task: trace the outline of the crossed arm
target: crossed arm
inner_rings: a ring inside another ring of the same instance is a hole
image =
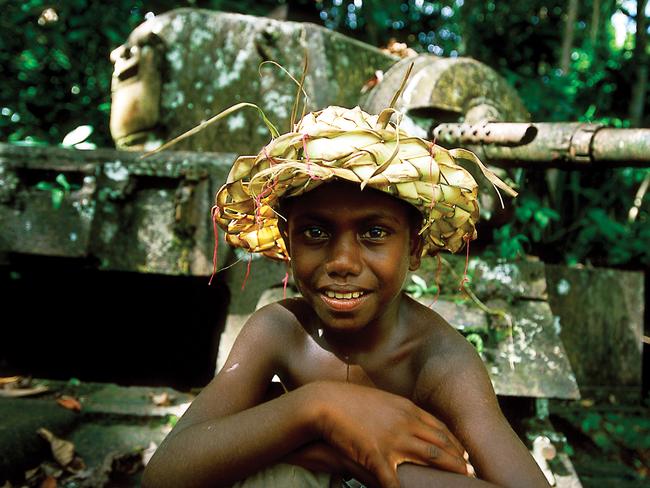
[[[373,486],[392,488],[401,486],[426,486],[434,478],[438,486],[494,486],[466,476],[462,445],[443,423],[426,410],[427,397],[422,408],[408,399],[379,390],[357,385],[324,381],[307,384],[272,400],[265,401],[266,390],[274,371],[281,367],[276,362],[286,344],[279,343],[272,319],[258,323],[254,317],[243,329],[222,371],[201,393],[161,445],[145,470],[143,487],[228,486],[276,462],[291,462],[315,469],[336,470],[350,474]],[[456,426],[481,475],[507,486],[548,486],[536,482],[535,474],[526,463],[529,456],[524,446],[511,447],[513,434],[502,426],[490,427],[461,424]],[[525,471],[511,483],[501,471],[508,464],[515,464],[522,459]],[[489,442],[489,447],[504,443],[509,447],[499,449],[496,454],[483,454],[482,442]],[[429,397],[448,392],[431,390]]]
[[[479,478],[504,487],[549,487],[546,479],[526,447],[521,441],[501,412],[489,377],[481,359],[470,344],[458,334],[458,341],[452,341],[453,353],[445,356],[447,359],[443,367],[439,362],[435,364],[435,373],[426,370],[432,367],[431,362],[425,364],[416,388],[416,403],[437,415],[457,436],[469,454],[469,458]]]
[[[480,479],[459,476],[456,466],[447,464],[448,453],[444,451],[444,440],[432,444],[427,466],[420,466],[422,460],[409,460],[398,466],[397,473],[402,486],[416,488],[421,486],[452,487],[549,487],[546,479],[527,449],[512,429],[500,410],[493,388],[482,361],[471,346],[458,335],[459,341],[452,341],[453,354],[445,355],[445,361],[431,361],[426,363],[418,379],[414,401],[424,410],[435,413],[445,423],[437,426],[438,436],[444,433],[449,425],[469,454],[469,458]],[[299,457],[295,463],[314,470],[332,471],[334,466],[346,465],[349,459],[342,459],[341,453],[327,445],[317,444],[316,463],[310,463],[310,457]],[[350,471],[354,476],[372,486],[373,475],[355,464]],[[448,433],[449,439],[458,442],[452,433]]]

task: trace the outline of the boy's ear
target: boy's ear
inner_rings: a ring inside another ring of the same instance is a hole
[[[409,268],[410,271],[415,271],[420,267],[422,254],[424,245],[423,239],[415,232],[411,237],[410,249]]]

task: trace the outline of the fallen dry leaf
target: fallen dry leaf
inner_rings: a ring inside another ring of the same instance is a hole
[[[31,396],[43,393],[50,390],[45,386],[40,385],[32,388],[0,388],[0,397],[18,397]]]
[[[52,476],[48,476],[40,483],[40,488],[56,488],[57,486],[57,479]]]
[[[417,55],[417,52],[411,48],[405,43],[398,42],[396,39],[390,39],[388,45],[384,48],[381,49],[383,52],[394,55],[404,58],[415,56]]]
[[[173,396],[166,392],[163,392],[159,394],[155,394],[151,393],[150,396],[152,400],[153,403],[157,406],[167,406],[171,405],[171,401],[173,400]]]
[[[36,478],[40,476],[41,472],[41,468],[42,467],[38,466],[36,467],[25,471],[24,477],[26,482],[34,482]]]
[[[63,395],[56,400],[58,404],[67,409],[79,412],[81,411],[81,403],[75,398],[67,395]]]
[[[44,428],[41,428],[36,432],[50,443],[52,453],[55,459],[61,466],[66,467],[74,460],[74,443],[58,438],[48,430]]]
[[[11,383],[15,383],[19,381],[20,380],[20,376],[11,376],[9,377],[0,377],[0,385],[6,385]]]
[[[61,478],[65,470],[57,463],[53,461],[45,461],[40,464],[41,470],[45,476],[51,476],[57,479]]]
[[[69,465],[66,466],[66,468],[69,472],[74,473],[80,473],[84,471],[87,467],[85,463],[81,457],[75,454],[74,458]]]
[[[101,488],[111,486],[117,486],[110,481],[113,479],[132,475],[143,468],[142,459],[140,452],[126,452],[114,451],[107,454],[102,461],[101,465],[91,470],[90,476],[85,479],[79,486],[85,488]]]

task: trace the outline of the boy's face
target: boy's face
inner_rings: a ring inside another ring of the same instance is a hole
[[[421,242],[411,220],[407,204],[382,192],[370,189],[360,190],[358,184],[337,181],[325,184],[290,201],[288,207],[288,223],[285,232],[285,240],[288,246],[295,281],[304,298],[311,304],[324,326],[339,330],[357,330],[380,318],[390,309],[394,309],[399,303],[396,299],[399,295],[408,270],[418,268],[421,249]]]

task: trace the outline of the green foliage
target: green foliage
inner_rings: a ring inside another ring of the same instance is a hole
[[[603,266],[643,267],[650,265],[650,227],[647,201],[640,208],[637,217],[631,221],[628,216],[630,208],[634,205],[635,195],[645,178],[650,178],[650,169],[623,168],[604,170],[558,172],[551,183],[540,171],[534,172],[530,171],[522,186],[527,192],[514,201],[514,219],[493,231],[493,243],[487,253],[510,259],[530,254],[539,256],[548,262],[564,262],[568,264],[587,263]]]
[[[478,353],[480,354],[483,352],[484,348],[484,342],[482,336],[477,333],[470,333],[465,336],[466,340],[472,344],[475,348]]]
[[[412,283],[408,284],[405,289],[407,293],[411,294],[416,299],[421,297],[425,295],[436,295],[440,287],[435,283],[429,286],[424,279],[419,276],[414,274],[411,278]]]
[[[647,409],[618,408],[614,405],[598,405],[594,407],[583,406],[579,402],[555,405],[553,414],[574,426],[592,443],[598,447],[600,456],[609,461],[628,467],[628,472],[641,481],[647,477],[650,460],[648,453],[650,449],[650,420],[647,416]]]
[[[74,185],[68,182],[66,176],[63,174],[58,174],[55,179],[54,183],[45,181],[41,181],[36,184],[36,189],[44,191],[48,191],[51,195],[52,207],[56,210],[60,209],[65,196],[71,192],[80,188],[78,185]]]
[[[515,209],[513,221],[494,231],[493,253],[506,258],[513,258],[527,253],[541,256],[547,261],[573,264],[589,262],[598,265],[642,267],[650,264],[650,251],[647,244],[650,232],[647,199],[635,221],[628,222],[628,211],[634,204],[635,193],[648,173],[646,169],[622,169],[562,172],[555,183],[540,185],[549,176],[529,169],[522,179],[522,196],[513,203]],[[568,74],[557,68],[557,62],[562,20],[561,16],[565,2],[544,5],[530,18],[538,24],[534,30],[529,27],[509,33],[513,41],[524,47],[522,58],[508,48],[497,51],[488,49],[495,42],[511,42],[505,39],[491,37],[499,34],[497,26],[476,32],[482,41],[474,45],[474,56],[494,66],[504,66],[500,71],[518,91],[536,121],[571,121],[598,122],[613,127],[624,128],[630,125],[626,119],[635,63],[631,55],[630,46],[616,47],[613,42],[613,32],[606,22],[617,9],[617,4],[612,1],[602,3],[604,19],[595,39],[588,35],[587,23],[579,21],[576,26],[576,37]],[[483,15],[487,23],[491,18],[506,25],[506,15],[513,15],[513,8],[499,16],[497,7],[493,16]],[[545,44],[546,49],[528,48]],[[527,37],[525,32],[535,32],[534,37]]]
[[[407,43],[418,52],[426,52],[442,55],[457,56],[462,50],[462,26],[460,22],[462,2],[451,0],[433,2],[412,0],[400,2],[376,0],[365,0],[361,2],[334,0],[327,1],[317,0],[316,4],[320,12],[320,17],[326,27],[340,31],[374,45],[386,45],[391,38]]]
[[[496,250],[496,256],[507,259],[513,259],[524,256],[526,253],[526,249],[525,244],[529,242],[528,238],[525,234],[514,232],[512,224],[506,224],[501,227],[494,230],[493,237],[495,244],[487,254],[490,255],[490,251]]]
[[[533,242],[541,242],[543,234],[552,221],[560,221],[560,216],[556,211],[550,208],[543,206],[535,195],[524,195],[518,202],[515,212],[515,218],[517,223],[521,224],[521,226],[527,228]]]

